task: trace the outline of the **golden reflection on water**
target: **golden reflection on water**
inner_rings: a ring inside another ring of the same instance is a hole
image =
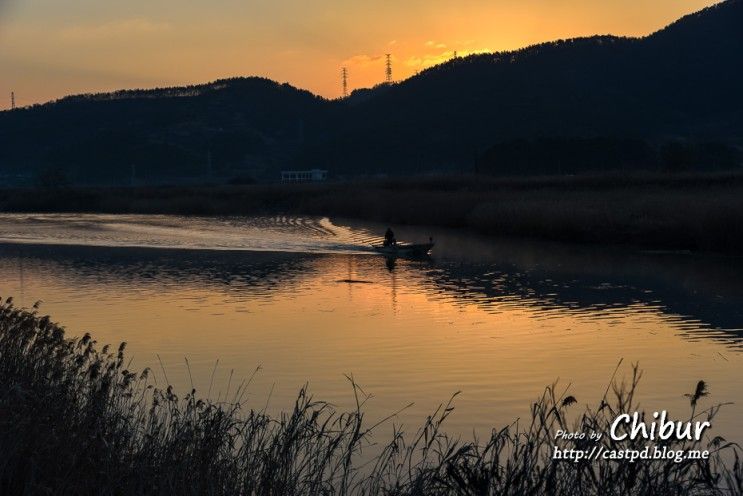
[[[370,419],[380,418],[412,402],[416,403],[399,417],[409,426],[416,425],[456,391],[462,391],[447,430],[468,436],[473,429],[482,434],[528,414],[530,405],[547,384],[559,379],[582,404],[597,404],[618,361],[638,362],[645,371],[640,397],[646,409],[666,409],[680,417],[688,412],[688,402],[683,396],[702,378],[711,385],[711,401],[741,401],[739,380],[743,367],[738,338],[692,317],[673,313],[660,296],[641,297],[647,289],[629,288],[635,295],[617,302],[610,292],[619,286],[610,282],[582,287],[592,302],[581,302],[573,291],[578,282],[556,272],[549,277],[455,262],[399,262],[392,268],[381,258],[363,255],[310,255],[269,254],[191,255],[179,251],[133,256],[123,263],[120,252],[102,256],[97,252],[59,254],[59,249],[20,255],[7,247],[0,258],[0,295],[22,295],[26,307],[41,298],[43,311],[65,325],[72,336],[89,330],[100,344],[127,341],[135,367],[149,366],[159,373],[158,353],[165,365],[168,377],[183,393],[191,386],[183,357],[188,358],[195,387],[206,396],[215,362],[219,360],[211,397],[223,395],[233,369],[232,387],[261,366],[249,388],[251,406],[277,411],[289,408],[298,389],[307,382],[316,397],[350,409],[353,400],[346,373],[374,396],[366,408]],[[740,437],[742,406],[732,405],[723,410],[712,433]]]

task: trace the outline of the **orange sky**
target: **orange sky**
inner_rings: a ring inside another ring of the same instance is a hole
[[[642,35],[655,31],[681,16],[717,2],[706,0],[505,0],[419,0],[366,2],[325,0],[306,2],[295,0],[196,0],[186,3],[175,0],[130,0],[116,3],[97,0],[38,0],[34,1],[0,0],[0,109],[9,108],[11,91],[15,91],[18,105],[26,105],[74,93],[198,83],[231,76],[259,75],[298,86],[330,98],[341,96],[340,67],[348,66],[350,89],[371,86],[384,79],[384,53],[392,53],[394,79],[404,79],[419,70],[450,58],[455,50],[461,55],[482,51],[512,49],[542,41],[593,34]]]

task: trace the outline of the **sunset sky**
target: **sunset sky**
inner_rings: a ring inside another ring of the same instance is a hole
[[[370,86],[384,79],[384,53],[392,53],[394,80],[404,79],[419,70],[450,58],[455,50],[461,55],[477,52],[511,49],[543,41],[594,34],[645,35],[662,27],[681,16],[717,2],[705,0],[418,0],[369,2],[326,0],[303,1],[295,0],[128,0],[120,3],[107,0],[0,0],[0,110],[10,106],[10,92],[15,90],[17,105],[26,105],[74,93],[106,91],[123,88],[166,86],[205,82],[223,77],[257,75],[293,84],[330,98],[341,96],[340,67],[348,67],[350,89]]]

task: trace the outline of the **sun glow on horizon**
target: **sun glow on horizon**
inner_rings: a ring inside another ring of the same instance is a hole
[[[162,0],[154,4],[140,0],[114,5],[97,3],[90,0],[73,0],[64,4],[48,0],[28,4],[11,0],[0,7],[0,108],[8,108],[10,91],[15,91],[18,105],[27,105],[77,93],[196,84],[234,76],[261,76],[290,84],[332,99],[341,95],[340,67],[347,67],[349,90],[374,86],[385,79],[385,53],[392,54],[393,80],[401,80],[457,56],[512,49],[556,39],[603,34],[638,36],[648,34],[686,14],[715,3],[708,0],[660,0],[651,4],[637,0],[624,2],[575,0],[559,5],[543,0],[464,0],[459,2],[411,0],[403,5],[387,2],[372,6],[368,3],[319,0],[310,6],[293,0],[275,2],[226,0],[198,1],[185,6],[174,0]]]

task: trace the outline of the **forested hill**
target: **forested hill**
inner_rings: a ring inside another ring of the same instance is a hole
[[[341,141],[348,144],[348,150],[341,152],[345,157],[355,149],[354,156],[369,160],[362,169],[380,161],[388,149],[425,169],[438,159],[442,166],[460,163],[496,143],[521,138],[550,137],[606,137],[641,138],[653,142],[674,140],[713,141],[739,141],[743,135],[743,91],[739,90],[743,79],[743,0],[726,2],[682,19],[665,29],[642,39],[600,36],[547,43],[512,52],[481,55],[454,60],[424,72],[380,95],[354,107]],[[357,149],[364,134],[376,137],[363,151]]]
[[[0,138],[10,144],[0,154],[0,166],[17,170],[60,168],[73,181],[116,182],[174,177],[215,176],[241,172],[248,165],[267,168],[291,159],[306,140],[318,140],[317,130],[333,107],[327,101],[308,92],[261,78],[236,78],[192,87],[123,91],[105,94],[71,96],[48,104],[0,113]]]
[[[289,167],[321,167],[336,175],[425,172],[435,170],[478,170],[498,173],[579,172],[586,170],[658,167],[663,148],[693,147],[697,160],[686,158],[690,167],[705,167],[705,162],[734,166],[743,135],[743,0],[730,0],[683,18],[664,29],[642,39],[601,36],[551,42],[514,51],[457,58],[396,84],[358,92],[345,100],[326,100],[301,90],[260,78],[237,78],[199,86],[69,97],[49,104],[0,113],[0,166],[4,172],[27,174],[53,169],[63,171],[67,180],[121,181],[182,176],[225,178],[274,178],[277,170]],[[710,149],[725,157],[707,162],[703,151]],[[574,158],[585,165],[573,171],[567,163]],[[561,152],[564,160],[548,161]]]

